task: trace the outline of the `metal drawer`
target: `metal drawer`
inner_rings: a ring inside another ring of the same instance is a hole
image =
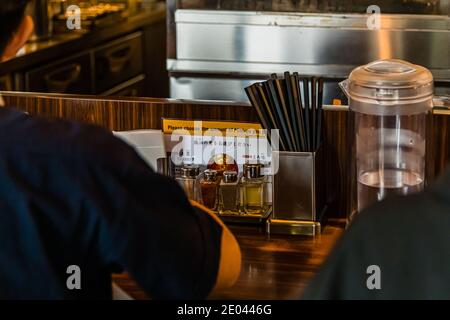
[[[91,62],[89,53],[84,53],[76,56],[37,68],[25,73],[25,90],[31,92],[67,93],[92,93]]]
[[[13,82],[11,76],[8,74],[4,75],[0,75],[0,91],[12,91],[13,89]]]
[[[94,51],[95,67],[96,93],[101,93],[131,78],[143,73],[142,35],[142,32],[137,32],[108,44],[99,48]]]

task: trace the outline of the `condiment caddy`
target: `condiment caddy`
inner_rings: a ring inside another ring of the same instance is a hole
[[[267,219],[271,212],[272,203],[271,194],[271,186],[272,177],[264,175],[263,170],[264,166],[260,163],[248,163],[243,165],[243,171],[240,175],[236,170],[222,170],[206,169],[202,171],[200,166],[190,164],[181,166],[179,170],[180,175],[175,179],[180,183],[189,199],[199,202],[211,210],[215,212],[226,222],[259,223],[263,223]]]

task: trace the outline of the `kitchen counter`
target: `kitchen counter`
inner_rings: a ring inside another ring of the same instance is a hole
[[[4,99],[7,106],[15,106],[31,114],[68,119],[96,124],[115,131],[142,129],[161,129],[161,118],[193,120],[224,120],[246,122],[257,122],[257,115],[255,111],[250,105],[236,102],[189,100],[163,99],[136,97],[104,97],[88,95],[68,95],[40,93],[6,92],[0,92]],[[353,122],[346,108],[325,108],[324,113],[326,132],[324,152],[327,160],[326,172],[329,178],[327,184],[327,197],[332,199],[329,207],[330,217],[337,218],[345,218],[351,211],[354,205],[349,196],[356,187],[353,169],[351,143],[353,132]],[[450,117],[448,111],[444,108],[440,108],[429,115],[429,123],[427,130],[426,176],[428,182],[433,181],[447,166],[450,162]]]
[[[109,40],[134,31],[147,25],[164,20],[166,15],[166,8],[164,2],[156,5],[154,9],[138,13],[125,18],[114,25],[107,26],[84,33],[74,32],[54,36],[48,40],[37,42],[31,42],[26,45],[23,52],[16,57],[5,62],[0,63],[0,71],[2,74],[14,71],[18,69],[22,69],[41,64],[66,55],[71,55],[102,43]]]
[[[211,299],[294,299],[299,297],[310,279],[312,278],[344,230],[346,218],[352,207],[350,196],[354,191],[354,177],[351,164],[351,151],[349,143],[353,131],[351,119],[345,108],[324,109],[326,132],[324,149],[327,160],[325,168],[328,175],[328,180],[326,193],[333,196],[325,216],[329,218],[325,224],[321,236],[314,238],[309,237],[267,236],[260,230],[254,227],[234,226],[230,227],[241,246],[243,262],[240,278],[234,287],[212,294]],[[8,92],[0,92],[7,106],[14,106],[33,115],[74,120],[98,125],[110,130],[118,131],[142,129],[161,129],[161,119],[222,120],[249,122],[257,121],[256,111],[249,105],[231,102],[209,101],[193,101],[169,99],[109,97],[100,97],[84,95],[69,95]],[[450,118],[449,114],[438,112],[429,115],[427,146],[427,178],[430,182],[443,171],[450,161]],[[127,274],[114,275],[114,280],[123,290],[136,299],[149,298]]]
[[[340,204],[330,205],[329,220],[325,225],[321,237],[293,237],[277,235],[267,236],[260,228],[234,225],[230,228],[236,236],[242,251],[242,270],[239,280],[232,288],[214,293],[211,299],[293,299],[298,298],[310,279],[312,278],[343,231],[345,223],[345,209],[339,209]],[[250,105],[229,102],[207,101],[190,101],[167,99],[103,97],[72,95],[40,94],[11,92],[1,92],[7,106],[17,106],[30,114],[56,118],[63,118],[92,123],[102,126],[110,130],[161,129],[161,118],[186,119],[223,120],[250,122],[256,122],[256,114]],[[136,300],[149,298],[145,293],[128,274],[114,275],[114,282]],[[330,122],[338,123],[346,119],[346,112],[329,111],[326,115]],[[345,190],[345,186],[339,188],[338,176],[335,172],[329,186]],[[339,160],[330,154],[330,163],[346,161],[339,156]],[[345,208],[345,194],[338,196]],[[329,135],[343,139],[342,133],[338,135],[332,132]],[[343,148],[340,155],[346,155]],[[333,125],[330,129],[336,129]]]
[[[268,236],[261,230],[255,227],[237,226],[229,227],[235,235],[241,247],[242,259],[241,274],[236,284],[231,288],[213,293],[209,299],[298,299],[308,283],[315,274],[334,245],[343,232],[345,225],[345,219],[330,219],[324,228],[323,233],[319,237],[273,236]],[[125,273],[112,276],[114,282],[134,299],[148,299],[149,297],[129,275]]]

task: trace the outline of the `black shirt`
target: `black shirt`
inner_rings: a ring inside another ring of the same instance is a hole
[[[204,298],[215,284],[219,264],[221,228],[211,217],[193,208],[178,185],[174,180],[154,173],[133,149],[102,128],[66,121],[32,117],[13,109],[0,108],[0,299],[32,298],[47,299],[111,298],[111,272],[128,271],[152,298]],[[69,276],[67,269],[71,264],[81,268],[81,290],[69,290],[65,284]]]
[[[325,263],[318,275],[307,289],[303,298],[308,299],[450,299],[450,170],[432,186],[421,193],[409,196],[388,199],[375,205],[360,213],[351,224]],[[376,282],[375,278],[369,279],[369,290],[367,284],[368,278],[380,274],[380,290],[375,286]],[[379,267],[379,273],[373,269],[367,270],[372,265]]]

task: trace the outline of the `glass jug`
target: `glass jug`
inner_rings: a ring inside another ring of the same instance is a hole
[[[357,182],[357,211],[359,212],[371,204],[393,195],[405,195],[422,190],[424,186],[425,174],[425,158],[427,114],[433,107],[433,77],[430,71],[423,67],[400,60],[380,60],[358,67],[352,71],[348,79],[339,84],[349,99],[349,108],[355,121],[356,176]]]

